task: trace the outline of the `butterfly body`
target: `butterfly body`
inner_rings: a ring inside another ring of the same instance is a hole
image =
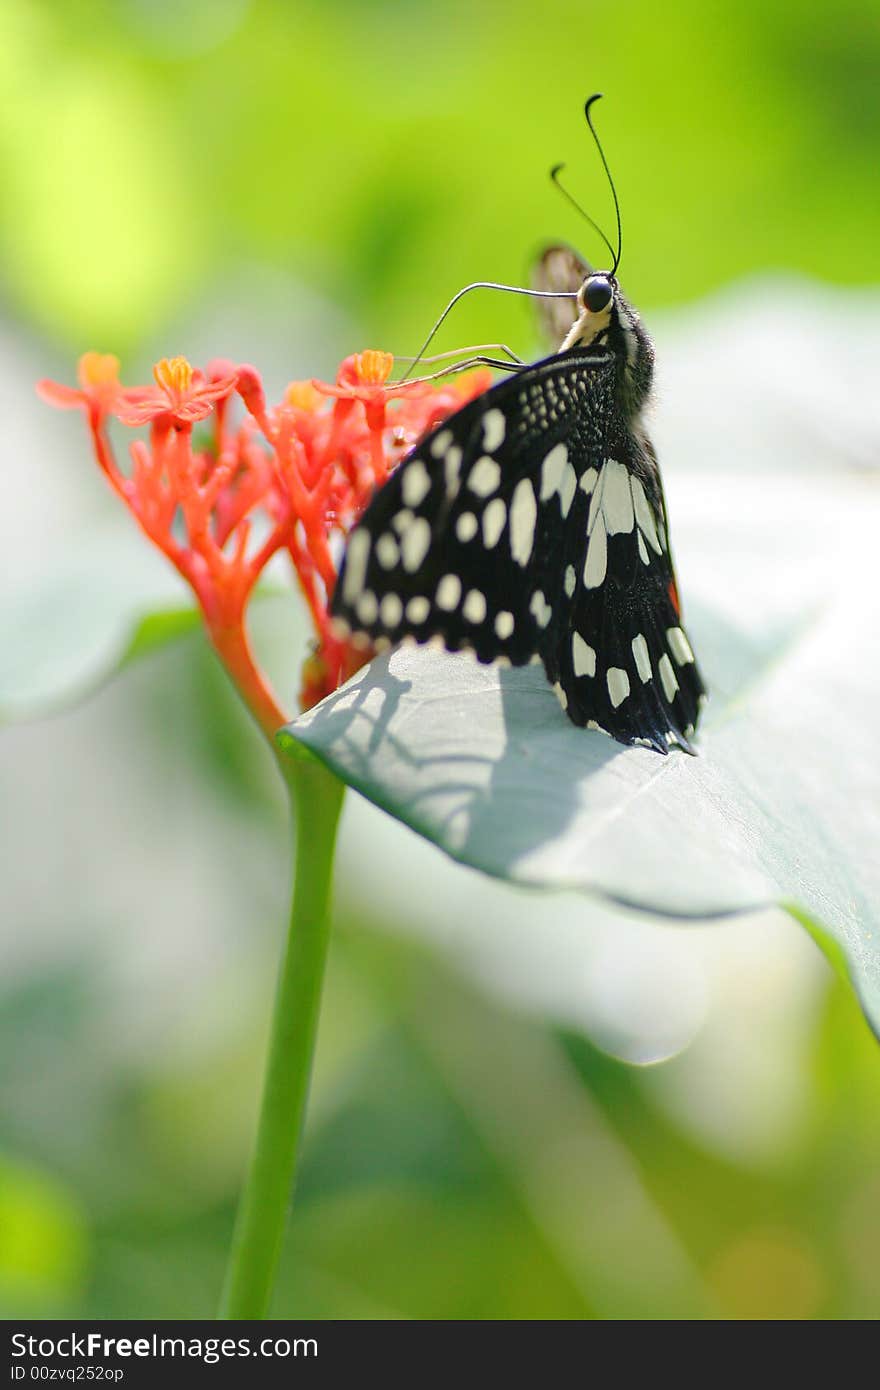
[[[650,395],[654,355],[649,336],[612,275],[587,271],[577,297],[574,319],[557,353],[516,371],[472,401],[423,438],[370,503],[349,541],[331,608],[342,629],[365,635],[374,645],[440,639],[449,650],[471,649],[481,662],[542,663],[567,715],[575,724],[599,729],[626,744],[642,743],[666,754],[671,743],[690,750],[704,688],[680,617],[659,469],[640,417]]]

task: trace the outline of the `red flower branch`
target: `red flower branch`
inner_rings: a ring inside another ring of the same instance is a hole
[[[292,383],[279,405],[269,407],[256,369],[218,360],[199,372],[183,358],[163,359],[154,368],[154,386],[124,388],[116,358],[88,352],[79,362],[79,389],[43,380],[37,389],[50,404],[84,410],[97,462],[148,538],[164,553],[190,585],[201,608],[209,638],[249,708],[269,738],[285,720],[284,712],[252,655],[245,626],[246,609],[257,582],[274,555],[285,552],[307,603],[316,636],[303,668],[300,704],[307,709],[333,690],[369,658],[370,651],[334,637],[327,612],[343,541],[375,490],[424,432],[490,385],[489,373],[481,370],[438,387],[419,382],[391,383],[391,354],[369,351],[345,359],[332,386],[319,381]],[[108,434],[109,419],[149,432],[130,441],[131,467],[121,468]]]

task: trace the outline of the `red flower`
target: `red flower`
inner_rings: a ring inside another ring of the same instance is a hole
[[[333,386],[320,382],[292,383],[277,407],[267,406],[261,378],[254,368],[217,360],[201,373],[183,358],[163,359],[154,368],[155,386],[126,389],[119,384],[117,359],[89,352],[79,363],[80,390],[44,381],[37,388],[51,404],[85,408],[98,463],[147,536],[164,552],[195,591],[211,641],[268,737],[284,720],[283,711],[251,654],[244,625],[247,603],[269,560],[285,552],[312,615],[315,643],[303,669],[302,707],[313,705],[350,676],[371,654],[333,636],[327,608],[337,575],[333,533],[343,540],[378,485],[422,434],[490,384],[488,371],[442,385],[389,382],[393,359],[388,353],[369,351],[345,359]],[[121,471],[103,424],[109,413],[131,427],[151,423],[149,440],[135,438],[130,445],[132,468]],[[211,425],[199,447],[193,447],[192,424],[211,417]],[[242,422],[232,427],[228,418],[234,393],[247,411]],[[183,537],[175,527],[177,516],[183,517]]]
[[[80,385],[78,389],[44,379],[37,384],[38,393],[49,403],[62,408],[83,408],[93,415],[103,416],[112,412],[124,393],[119,378],[119,359],[112,355],[88,352],[80,358],[77,373]]]
[[[156,365],[153,372],[157,389],[144,389],[137,400],[128,399],[118,403],[114,412],[123,423],[132,426],[153,422],[187,426],[205,418],[210,414],[216,402],[230,394],[235,387],[237,376],[235,372],[210,382],[202,372],[195,371],[184,356],[171,359],[162,359]]]
[[[311,385],[319,393],[341,399],[361,402],[366,407],[385,404],[390,394],[401,395],[410,391],[422,394],[431,389],[420,382],[388,383],[394,360],[392,354],[376,350],[368,350],[359,354],[354,354],[345,359],[338,370],[336,384],[332,386],[313,379]]]

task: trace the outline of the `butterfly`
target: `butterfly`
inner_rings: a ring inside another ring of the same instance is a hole
[[[667,513],[656,455],[641,418],[652,386],[654,349],[641,319],[620,289],[616,274],[620,253],[618,221],[618,247],[611,270],[594,270],[566,247],[551,247],[540,261],[538,282],[549,287],[579,279],[576,291],[545,312],[545,324],[562,338],[554,354],[517,368],[423,437],[371,501],[349,538],[330,608],[339,630],[366,636],[374,645],[439,639],[451,651],[470,649],[482,663],[541,664],[571,722],[665,754],[673,744],[693,753],[692,739],[706,692],[684,624],[670,548]]]

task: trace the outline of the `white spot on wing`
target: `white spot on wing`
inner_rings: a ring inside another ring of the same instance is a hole
[[[648,648],[644,635],[640,633],[632,642],[632,649],[637,671],[643,683],[646,683],[652,679],[652,670]]]
[[[694,662],[694,655],[686,636],[681,627],[673,627],[667,630],[667,638],[673,657],[680,666]]]
[[[442,457],[452,443],[453,439],[453,435],[451,431],[447,429],[440,432],[431,443],[430,447],[430,451],[433,457],[438,458]]]
[[[504,501],[499,497],[489,502],[484,512],[482,521],[483,537],[485,546],[490,549],[496,545],[503,531],[507,516],[507,508]]]
[[[629,472],[624,465],[610,458],[605,465],[605,479],[602,497],[602,508],[605,519],[608,535],[631,532],[634,524],[634,514]]]
[[[379,611],[379,606],[375,594],[368,590],[361,593],[357,600],[356,607],[357,615],[361,622],[370,625],[375,622]]]
[[[399,547],[393,535],[388,531],[381,535],[376,543],[375,551],[378,562],[383,568],[390,570],[397,564],[399,557]]]
[[[482,623],[485,619],[487,608],[485,596],[480,590],[472,589],[467,594],[461,610],[466,620],[475,624]]]
[[[446,611],[453,611],[457,606],[461,596],[461,582],[456,574],[447,574],[439,582],[436,593],[436,602],[438,607]]]
[[[566,595],[570,598],[574,593],[576,585],[576,572],[573,566],[569,564],[566,568],[564,578],[564,586]]]
[[[402,534],[410,525],[414,516],[413,512],[407,509],[402,509],[395,514],[391,521],[391,526],[398,534]]]
[[[463,512],[458,517],[455,528],[457,538],[463,542],[468,542],[476,535],[479,525],[477,518],[472,512]]]
[[[630,684],[627,672],[621,668],[609,667],[607,673],[607,688],[612,705],[616,708],[630,695]]]
[[[408,507],[417,507],[424,499],[430,490],[431,480],[427,470],[421,459],[416,458],[409,461],[403,468],[401,474],[401,487],[403,499]]]
[[[583,638],[576,630],[572,635],[572,655],[574,674],[578,676],[594,676],[596,669],[596,652]]]
[[[541,628],[546,628],[552,615],[552,607],[546,600],[542,590],[538,589],[532,595],[530,602],[530,610],[536,621]]]
[[[408,602],[406,606],[406,615],[408,620],[413,623],[419,624],[425,621],[429,615],[430,611],[430,603],[426,596],[414,596]]]
[[[462,455],[461,447],[452,444],[447,450],[444,460],[444,475],[447,493],[449,497],[453,497],[457,494],[460,484],[459,472]]]
[[[570,510],[574,497],[577,485],[577,475],[571,465],[567,463],[560,484],[559,491],[562,517],[566,518]]]
[[[645,565],[649,565],[650,559],[641,530],[637,530],[638,551],[641,559]]]
[[[537,505],[534,492],[529,479],[525,478],[519,482],[514,490],[510,508],[510,545],[513,559],[522,566],[526,566],[532,553],[537,515]]]
[[[507,610],[502,610],[497,613],[494,624],[496,635],[502,640],[509,638],[512,634],[514,630],[514,618],[512,613]]]
[[[484,447],[487,452],[494,452],[504,440],[506,428],[505,418],[501,410],[494,408],[486,412],[483,417]]]
[[[389,592],[384,595],[379,606],[379,616],[385,628],[394,628],[398,626],[403,616],[403,604],[397,593]]]
[[[370,533],[361,526],[352,532],[348,542],[345,561],[345,574],[342,595],[344,601],[350,603],[361,589],[365,578],[370,549]]]
[[[567,711],[568,705],[568,701],[566,693],[560,683],[556,682],[553,687],[563,711]]]
[[[416,572],[423,561],[430,545],[431,535],[430,523],[423,517],[416,517],[401,539],[401,556],[404,569],[411,573]]]
[[[467,485],[470,490],[482,497],[487,497],[497,490],[501,480],[501,471],[498,464],[492,459],[485,455],[478,459],[467,478]]]
[[[547,501],[559,490],[568,456],[567,446],[563,443],[559,443],[548,452],[542,463],[540,497],[542,501]]]
[[[607,564],[607,540],[604,521],[600,518],[589,540],[588,550],[583,575],[585,587],[590,588],[597,588],[604,582]]]
[[[592,492],[595,486],[598,476],[596,468],[589,468],[581,477],[579,483],[580,488],[588,495]]]
[[[658,663],[658,670],[665,695],[668,701],[671,702],[679,688],[679,684],[668,655],[664,653]]]

